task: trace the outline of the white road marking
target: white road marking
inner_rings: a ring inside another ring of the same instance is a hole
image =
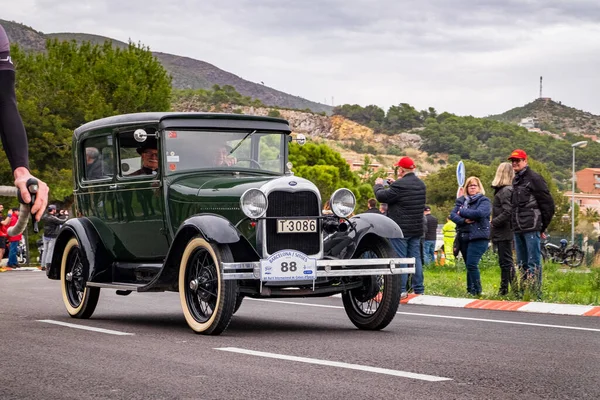
[[[48,323],[51,324],[63,326],[71,328],[79,329],[109,334],[116,335],[124,336],[129,335],[134,335],[136,334],[111,330],[80,325],[69,323],[59,321],[49,320],[38,320],[38,322]]]
[[[496,323],[520,325],[542,327],[587,331],[596,332],[600,332],[600,329],[594,328],[545,324],[503,320],[490,319],[466,317],[452,316],[441,315],[421,313],[403,312],[398,311],[397,314],[420,316],[435,318],[440,318],[475,321]],[[313,307],[330,308],[343,309],[343,306],[337,306],[314,304],[276,300],[260,299],[249,298],[247,300],[272,302],[285,304],[298,305]]]
[[[232,347],[226,347],[224,348],[214,348],[217,350],[237,353],[261,357],[271,358],[298,362],[342,368],[368,372],[383,374],[433,382],[448,381],[453,379],[442,377],[409,372],[376,367],[366,366],[355,364],[317,359],[285,355],[251,350]]]

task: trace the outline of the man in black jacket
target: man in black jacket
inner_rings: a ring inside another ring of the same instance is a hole
[[[41,263],[42,270],[45,270],[49,268],[52,260],[52,256],[56,239],[61,226],[67,220],[67,216],[63,215],[59,217],[57,215],[57,207],[51,204],[48,208],[47,213],[43,216],[42,221],[44,225],[43,244]]]
[[[520,270],[523,283],[531,286],[538,296],[541,297],[542,272],[540,238],[545,238],[545,231],[550,223],[555,211],[554,201],[550,193],[546,182],[540,175],[532,171],[527,162],[527,155],[525,151],[518,149],[512,152],[508,159],[512,164],[515,175],[512,186],[513,190],[511,202],[512,206],[512,225],[514,233],[517,262]]]
[[[415,257],[415,273],[411,283],[415,294],[424,294],[424,289],[420,245],[421,238],[423,234],[423,212],[425,204],[426,194],[425,184],[415,175],[415,163],[410,157],[402,157],[397,164],[401,178],[395,181],[388,180],[389,188],[384,188],[382,178],[376,178],[374,189],[375,195],[378,201],[388,204],[388,216],[398,224],[402,230],[404,238],[400,239],[390,239],[391,243],[401,258],[408,257]],[[407,274],[401,275],[403,291],[406,287]],[[406,298],[406,292],[401,295]]]

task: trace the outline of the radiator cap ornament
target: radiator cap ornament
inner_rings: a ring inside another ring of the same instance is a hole
[[[295,181],[290,181],[287,183],[291,186],[296,186],[297,184],[297,182]]]

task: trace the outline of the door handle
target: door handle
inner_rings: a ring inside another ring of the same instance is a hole
[[[114,185],[109,185],[109,190],[112,190],[117,189],[117,184],[112,184]]]

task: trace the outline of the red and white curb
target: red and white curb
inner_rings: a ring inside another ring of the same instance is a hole
[[[511,311],[568,315],[591,316],[600,317],[600,306],[591,306],[534,302],[505,301],[499,300],[477,300],[462,298],[451,298],[440,296],[410,294],[407,298],[401,300],[401,304],[409,304],[463,308],[492,310]]]

